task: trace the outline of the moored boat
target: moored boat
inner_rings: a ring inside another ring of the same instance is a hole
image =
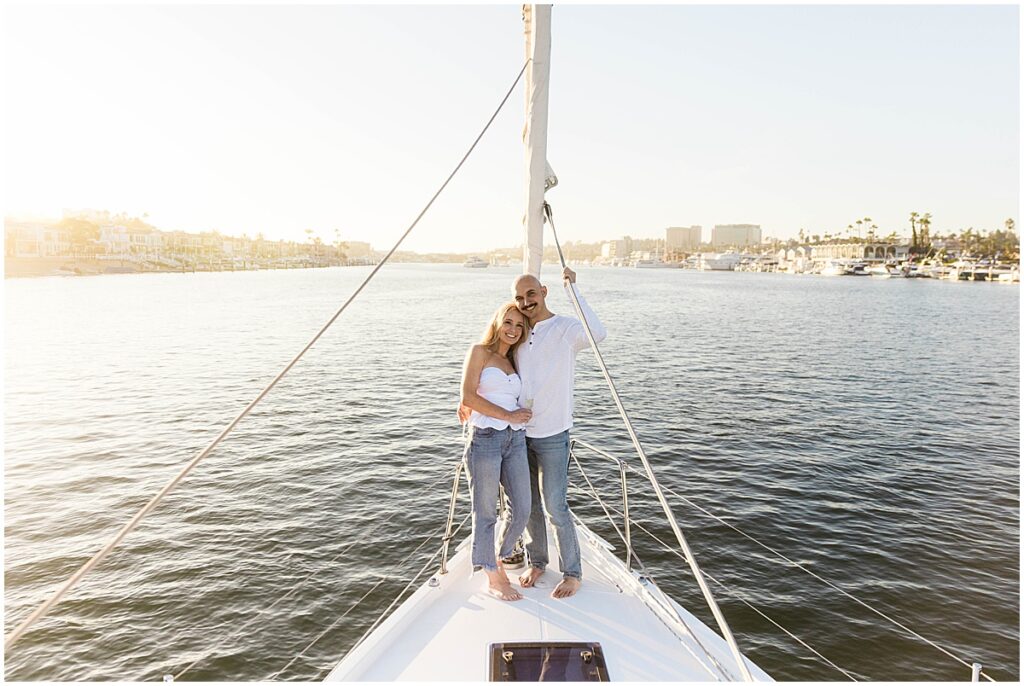
[[[834,260],[830,260],[821,268],[820,275],[825,276],[842,276],[845,272],[845,267],[840,261]]]
[[[718,253],[706,255],[701,254],[699,260],[699,269],[703,271],[733,271],[741,261],[742,257],[739,253]]]

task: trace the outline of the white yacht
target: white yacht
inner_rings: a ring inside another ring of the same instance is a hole
[[[484,260],[477,256],[471,256],[463,263],[463,267],[470,268],[485,268],[489,266],[488,262]]]
[[[878,264],[867,268],[866,271],[868,275],[877,278],[892,278],[894,275],[887,265],[882,264]]]
[[[706,255],[700,255],[699,268],[703,271],[733,271],[740,262],[743,257],[738,253],[731,252],[727,253],[722,253]]]
[[[676,268],[678,265],[672,263],[666,262],[659,258],[647,258],[643,259],[639,259],[634,262],[632,266],[635,268]]]
[[[1020,281],[1020,274],[1019,267],[1013,266],[1009,271],[999,274],[996,280],[1000,283],[1008,284],[1019,283]]]
[[[841,276],[845,274],[846,269],[842,262],[835,260],[828,260],[819,273],[823,276]]]

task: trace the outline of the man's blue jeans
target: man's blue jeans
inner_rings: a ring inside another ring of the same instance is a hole
[[[499,484],[504,487],[509,502],[509,513],[502,526],[499,555],[504,558],[512,554],[516,541],[525,528],[530,510],[530,475],[526,457],[525,430],[474,428],[465,456],[472,500],[472,563],[474,570],[496,571],[495,541],[496,511],[499,495]]]
[[[526,438],[532,500],[531,512],[526,528],[527,536],[526,549],[531,566],[543,570],[549,562],[545,512],[553,528],[559,553],[559,567],[564,577],[574,577],[580,580],[582,575],[579,543],[567,500],[569,449],[569,430],[552,436],[540,438]]]

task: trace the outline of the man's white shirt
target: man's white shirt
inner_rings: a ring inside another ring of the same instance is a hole
[[[517,368],[523,383],[520,405],[525,406],[532,400],[532,418],[526,426],[526,437],[541,438],[561,433],[573,426],[573,396],[575,361],[578,352],[590,346],[583,324],[575,317],[556,315],[533,325],[527,341],[519,345],[516,351]],[[585,317],[597,342],[603,341],[607,335],[606,329],[573,284],[573,288]]]

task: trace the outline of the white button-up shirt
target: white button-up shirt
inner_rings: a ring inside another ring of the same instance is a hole
[[[573,421],[573,391],[576,354],[590,345],[583,324],[574,316],[556,315],[533,325],[527,341],[519,345],[516,351],[517,368],[523,383],[519,404],[527,407],[532,400],[532,418],[526,426],[526,437],[539,438],[551,436],[571,428]],[[605,327],[583,299],[575,285],[573,286],[585,317],[597,342],[603,341],[607,335]]]

